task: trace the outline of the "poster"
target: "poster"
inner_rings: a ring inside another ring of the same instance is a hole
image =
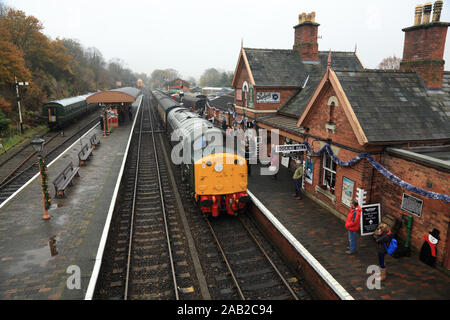
[[[361,221],[361,235],[369,235],[374,233],[377,227],[381,220],[381,215],[380,204],[369,204],[371,205],[366,205],[362,206]]]
[[[313,176],[313,165],[312,161],[308,160],[307,160],[305,164],[304,179],[304,180],[310,184],[312,184]]]
[[[289,162],[290,158],[288,157],[281,157],[281,162],[283,166],[288,168],[289,166]]]
[[[343,177],[342,191],[342,195],[341,200],[343,204],[349,207],[351,207],[352,200],[353,198],[354,186],[354,182],[351,180],[345,177]]]

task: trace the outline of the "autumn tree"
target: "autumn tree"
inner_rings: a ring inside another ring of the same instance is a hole
[[[9,85],[13,84],[15,80],[15,76],[20,80],[28,80],[31,76],[29,71],[25,65],[24,55],[22,51],[16,46],[12,42],[8,41],[10,39],[10,35],[8,31],[0,25],[0,85]]]
[[[386,58],[385,58],[379,63],[378,68],[384,70],[396,70],[400,69],[400,65],[401,59],[394,55]]]

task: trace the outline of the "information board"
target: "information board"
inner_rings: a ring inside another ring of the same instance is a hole
[[[369,235],[374,233],[374,232],[381,220],[381,215],[380,204],[369,204],[371,205],[366,205],[362,206],[361,221],[361,235]]]
[[[419,199],[407,194],[403,193],[402,203],[401,205],[401,209],[411,213],[421,218],[421,214],[423,205],[423,200]]]

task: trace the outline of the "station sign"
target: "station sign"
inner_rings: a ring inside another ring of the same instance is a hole
[[[294,145],[277,145],[275,151],[278,153],[287,153],[296,152],[307,151],[306,145],[302,144],[296,144]]]
[[[369,204],[371,205],[366,205],[362,206],[361,221],[361,235],[369,235],[373,234],[381,221],[381,213],[380,204]]]

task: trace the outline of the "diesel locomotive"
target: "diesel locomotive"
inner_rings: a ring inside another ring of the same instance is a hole
[[[172,161],[181,167],[182,180],[188,183],[195,201],[203,213],[217,218],[221,213],[233,215],[244,212],[250,199],[247,193],[247,164],[244,156],[239,155],[238,150],[237,138],[229,136],[224,131],[173,100],[161,91],[156,90],[152,92],[152,101],[158,112],[172,145]],[[231,147],[229,141],[234,141]],[[178,138],[172,140],[174,136]]]

